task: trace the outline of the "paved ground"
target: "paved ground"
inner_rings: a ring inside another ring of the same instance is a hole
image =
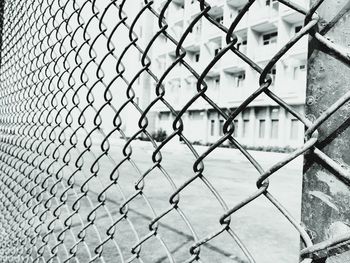
[[[258,263],[269,263],[274,262],[293,263],[298,262],[299,236],[291,225],[265,197],[261,197],[232,215],[231,226],[252,253]],[[230,208],[256,189],[255,182],[258,174],[251,164],[237,150],[221,148],[214,152],[205,159],[204,175],[221,195]],[[219,219],[223,212],[221,206],[201,180],[197,179],[181,192],[179,206],[192,225],[199,239],[220,228]],[[149,233],[148,225],[154,216],[143,197],[137,196],[130,202],[127,220],[123,219],[116,225],[115,242],[107,241],[103,247],[103,254],[107,262],[113,258],[113,262],[122,262],[119,255],[122,254],[125,261],[132,256],[130,249],[136,242],[135,231],[141,238]],[[301,159],[297,159],[272,176],[270,183],[270,191],[291,213],[295,218],[300,219],[301,179]],[[176,262],[184,262],[189,256],[188,248],[194,243],[191,232],[177,212],[172,211],[162,219],[158,231],[163,241],[172,253]],[[97,245],[108,236],[104,233],[120,216],[119,210],[124,198],[116,185],[114,185],[105,192],[108,199],[106,206],[110,212],[109,217],[103,207],[97,208],[95,225],[100,230],[98,235],[93,226],[84,231],[86,243],[90,245]],[[194,160],[193,154],[182,145],[169,145],[164,148],[162,165],[174,182],[178,186],[193,175],[192,167]],[[247,262],[232,238],[225,232],[201,248],[201,262]],[[157,168],[149,174],[144,181],[145,185],[143,193],[158,215],[169,208],[169,197],[173,191],[168,180]],[[140,177],[139,172],[127,161],[119,166],[119,185],[126,198],[130,198],[135,192],[135,183]],[[152,148],[149,142],[134,142],[133,147],[132,159],[142,174],[152,166]],[[152,237],[142,246],[141,255],[143,262],[169,262],[161,243],[157,238]],[[88,186],[91,191],[98,193],[110,183],[109,175],[114,167],[113,163],[104,156],[99,161],[100,166],[97,178],[92,178]],[[285,154],[252,152],[265,169],[286,156]],[[90,193],[87,198],[83,198],[80,203],[80,214],[86,224],[87,211],[96,206],[97,195]],[[124,142],[116,141],[111,149],[110,154],[115,162],[120,162],[123,158],[121,147]],[[79,245],[81,251],[80,256],[83,262],[94,255],[94,251],[85,249],[83,245]],[[80,184],[85,180],[86,173],[82,172],[76,174],[76,182]],[[75,225],[71,233],[77,234],[81,229],[81,223],[77,220],[73,220]],[[94,157],[86,153],[85,163],[87,168],[91,164]],[[66,238],[67,247],[74,242],[74,238],[67,231]],[[197,152],[204,152],[206,147],[197,146]],[[74,195],[71,191],[70,195],[74,200]]]

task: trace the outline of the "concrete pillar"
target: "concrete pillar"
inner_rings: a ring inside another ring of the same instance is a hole
[[[313,263],[341,263],[350,262],[350,178],[349,174],[350,168],[350,150],[349,105],[339,108],[317,128],[318,134],[314,134],[318,141],[317,148],[305,155],[304,165],[302,207],[302,221],[312,239],[313,243],[319,246],[302,250],[302,255],[313,258]],[[306,109],[306,114],[313,123],[318,118],[345,94],[349,91],[350,75],[350,65],[349,60],[331,55],[331,50],[315,41],[310,41],[309,46]],[[321,18],[322,23],[318,23],[318,31],[331,40],[337,49],[343,49],[349,52],[350,38],[350,2],[346,0],[325,0],[316,11]],[[312,5],[318,0],[311,0]],[[340,242],[333,242],[336,240],[343,240]],[[322,28],[325,24],[329,27]]]

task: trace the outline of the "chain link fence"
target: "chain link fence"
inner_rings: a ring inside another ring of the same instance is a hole
[[[107,0],[42,0],[24,1],[1,1],[2,27],[0,110],[0,224],[1,234],[0,257],[2,262],[200,262],[213,250],[206,250],[215,240],[224,236],[234,244],[238,258],[214,259],[210,262],[259,262],[234,229],[233,215],[263,196],[286,218],[285,224],[291,225],[302,239],[301,259],[309,263],[317,251],[350,239],[348,234],[315,245],[307,231],[269,191],[269,178],[294,159],[308,152],[319,157],[336,170],[344,180],[349,180],[347,172],[315,146],[318,141],[317,128],[350,99],[350,92],[343,95],[316,119],[311,121],[297,112],[269,89],[272,79],[268,73],[279,59],[303,37],[308,37],[322,46],[323,50],[349,66],[349,57],[346,51],[327,39],[317,29],[321,19],[316,13],[323,0],[316,1],[307,10],[288,0],[277,1],[305,16],[304,24],[300,31],[269,60],[263,69],[235,47],[237,40],[234,30],[255,0],[248,0],[228,29],[210,15],[211,5],[203,0],[195,1],[197,12],[179,39],[171,35],[164,15],[172,1],[164,1],[160,9],[154,7],[153,1]],[[234,118],[261,94],[265,94],[306,126],[305,143],[281,161],[266,169],[234,138]],[[228,141],[238,149],[258,172],[255,191],[247,192],[245,198],[230,207],[212,182],[216,178],[206,173],[206,159],[219,146]],[[232,111],[223,110],[208,94],[208,87],[205,78],[218,61],[229,53],[234,54],[254,69],[260,75],[255,90],[239,107]],[[201,99],[205,101],[225,120],[222,137],[201,154],[184,135],[183,116],[192,104]],[[207,20],[219,31],[225,34],[226,44],[206,66],[202,72],[197,72],[187,60],[183,43],[200,20]],[[183,191],[198,183],[207,190],[208,197],[217,200],[216,206],[206,208],[201,199],[195,198],[191,200],[198,209],[208,209],[208,213],[217,213],[216,225],[206,226],[213,231],[199,235],[197,224],[189,219],[188,213],[182,208],[187,201],[181,198]],[[178,110],[167,100],[164,79],[180,64],[196,78],[195,95]],[[164,160],[163,149],[173,141],[180,139],[194,158],[185,181],[179,181],[163,166]],[[157,103],[165,106],[174,117],[172,133],[159,143],[153,139],[149,126],[152,110]],[[151,66],[153,62],[149,53],[158,36],[165,37],[174,46],[175,62],[160,74],[153,71]],[[136,100],[135,82],[141,77],[149,79],[156,84],[149,89],[153,96],[149,105],[140,105]],[[157,32],[145,41],[135,29],[136,23],[144,23],[150,19],[158,24]],[[153,150],[141,152],[133,151],[133,145],[140,137],[147,138]],[[131,137],[126,136],[123,125],[126,121],[135,123],[137,130]],[[181,224],[186,231],[184,240],[173,240],[168,231],[182,231]],[[148,160],[143,165],[133,160],[137,154]],[[128,119],[128,108],[137,113],[139,118]],[[185,249],[181,256],[174,256],[177,249],[174,243]],[[169,218],[176,218],[176,224],[165,224]],[[130,52],[137,53],[136,59],[127,58]],[[159,194],[167,187],[166,199]],[[123,143],[115,143],[114,138],[122,138]],[[157,186],[151,187],[156,180]]]

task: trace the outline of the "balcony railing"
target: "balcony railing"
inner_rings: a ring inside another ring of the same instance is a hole
[[[255,61],[259,61],[257,62],[269,60],[274,56],[277,51],[277,44],[275,43],[268,45],[259,46],[254,49],[254,57]]]
[[[242,17],[242,18],[237,25],[235,29],[236,31],[239,30],[244,29],[248,27],[249,13],[246,14],[246,15]]]
[[[281,14],[283,14],[291,12],[297,12],[295,11],[289,7],[283,4],[280,4],[279,6],[279,10]],[[293,0],[293,3],[297,4],[302,7],[307,8],[308,8],[308,2],[310,1],[300,0]]]
[[[208,4],[210,4],[212,6],[222,6],[224,5],[226,0],[207,0]]]
[[[224,55],[221,59],[221,64],[224,70],[225,69],[230,69],[233,71],[237,71],[234,69],[241,69],[244,67],[245,63],[243,60],[238,57],[238,55],[237,55],[231,51],[228,51],[225,56]],[[239,51],[246,55],[247,51],[246,45],[245,47],[241,47]]]
[[[183,20],[184,18],[184,9],[181,9],[174,11],[168,14],[168,18],[169,24],[174,24],[178,22]]]
[[[198,44],[201,38],[201,34],[198,32],[194,32],[189,34],[188,34],[185,40],[184,45],[185,47],[190,45],[194,45]]]
[[[249,18],[252,24],[257,23],[261,21],[268,20],[272,18],[276,18],[276,17],[278,14],[278,10],[275,9],[275,8],[268,6],[262,6],[264,7],[260,7],[250,8],[252,9],[250,12]]]
[[[306,37],[304,37],[298,41],[288,52],[287,55],[294,55],[304,53],[306,53],[308,45],[308,38]]]
[[[222,31],[215,27],[211,25],[206,28],[206,30],[202,33],[205,34],[206,39],[207,38],[212,38],[222,36],[224,35]]]
[[[175,66],[171,71],[168,76],[170,77],[168,78],[178,78],[182,76],[183,76],[183,66],[180,66],[179,64]]]

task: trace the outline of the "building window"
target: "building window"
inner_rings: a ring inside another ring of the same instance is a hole
[[[245,119],[249,119],[250,113],[250,108],[246,108],[242,113],[242,118]]]
[[[199,62],[200,57],[200,53],[198,52],[199,53],[195,53],[194,58],[195,58],[195,62]]]
[[[264,119],[260,119],[259,122],[259,138],[264,138],[265,136],[265,131],[266,121]]]
[[[293,76],[294,80],[298,80],[299,79],[304,75],[305,75],[306,67],[306,65],[302,64],[304,65],[301,65],[294,67]]]
[[[202,120],[202,116],[200,111],[189,111],[188,114],[189,119],[194,120]]]
[[[266,122],[266,107],[256,107],[255,110],[255,115],[258,121],[257,126],[258,134],[258,138],[265,138]]]
[[[295,26],[294,30],[295,34],[299,32],[302,28],[301,24],[300,26]]]
[[[221,48],[222,47],[219,47],[214,50],[214,54],[215,56],[220,52]]]
[[[190,79],[191,80],[186,80],[186,88],[189,90],[193,90],[194,92],[195,88],[196,82]]]
[[[278,35],[277,30],[276,32],[266,33],[268,34],[263,34],[263,38],[262,36],[263,41],[263,45],[268,45],[272,44],[277,43],[277,37]]]
[[[159,70],[161,71],[165,69],[166,67],[166,63],[164,58],[160,58],[158,59],[157,60],[157,65]]]
[[[278,0],[265,0],[265,5],[268,6],[269,6],[277,10],[278,10]]]
[[[160,112],[159,116],[159,120],[163,121],[167,121],[169,119],[170,113],[168,112]]]
[[[236,80],[237,78],[237,82],[236,84],[237,88],[242,87],[244,86],[245,76],[245,72],[240,73],[238,74]]]
[[[245,52],[246,50],[247,42],[246,38],[245,40],[243,40],[238,43],[237,44],[237,50]]]
[[[271,108],[271,116],[270,114],[271,119],[271,123],[270,138],[272,139],[276,139],[278,138],[278,134],[279,116],[279,109],[278,107],[275,107]]]
[[[297,119],[293,119],[291,120],[291,124],[290,139],[293,140],[297,140],[298,138],[298,129],[299,123]]]
[[[179,82],[177,81],[175,82],[173,82],[172,85],[172,89],[170,89],[174,92],[178,92],[181,86]]]
[[[277,139],[278,137],[278,126],[279,120],[271,120],[271,132],[270,137],[273,139]]]
[[[215,130],[215,120],[211,120],[210,129],[210,135],[213,136],[214,136]]]
[[[189,32],[192,33],[194,28],[195,33],[198,34],[199,34],[201,29],[201,25],[200,21],[196,23],[193,27],[192,29],[191,27]]]
[[[223,134],[223,132],[224,120],[220,119],[222,120],[219,120],[219,135],[222,136]]]
[[[214,81],[214,88],[217,89],[220,87],[220,78],[215,78]]]
[[[234,120],[234,130],[233,137],[237,137],[238,135],[238,120]]]
[[[200,21],[196,23],[195,26],[195,31],[198,35],[200,33],[201,29],[201,21]]]
[[[194,4],[195,0],[191,0],[191,4]]]
[[[223,16],[218,16],[220,17],[216,17],[215,20],[217,22],[221,24],[223,24]]]
[[[248,138],[249,130],[249,120],[245,119],[244,121],[243,119],[243,132],[242,136],[246,138],[247,136]]]
[[[167,38],[162,35],[158,35],[160,36],[158,38],[160,43],[163,44],[167,43]],[[140,54],[142,55],[141,52]]]
[[[276,72],[276,67],[274,66],[268,73],[270,76],[272,80],[271,85],[274,85],[275,84]]]
[[[271,119],[278,119],[279,115],[279,107],[272,107],[271,110]]]

